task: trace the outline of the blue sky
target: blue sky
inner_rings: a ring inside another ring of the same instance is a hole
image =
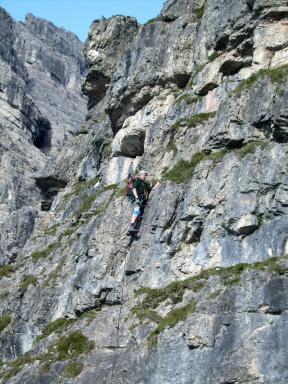
[[[44,18],[53,22],[56,26],[65,28],[65,29],[75,33],[82,41],[86,40],[90,26],[93,20],[103,16],[107,18],[119,14],[136,17],[140,23],[144,23],[148,20],[157,16],[160,12],[163,6],[164,0],[0,0],[0,6],[4,8],[12,17],[18,21],[23,21],[27,13],[31,13],[38,17]]]

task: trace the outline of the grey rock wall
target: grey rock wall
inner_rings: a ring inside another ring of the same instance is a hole
[[[48,194],[59,190],[49,211],[24,211],[20,218],[30,221],[32,234],[27,230],[9,240],[13,245],[13,255],[0,280],[2,324],[7,320],[0,336],[3,382],[14,383],[169,383],[250,383],[287,383],[287,281],[288,262],[287,229],[287,82],[288,9],[286,4],[272,1],[193,1],[175,0],[166,2],[160,16],[145,26],[138,27],[133,19],[118,17],[93,23],[86,47],[87,60],[100,59],[92,63],[85,85],[88,90],[90,107],[85,124],[38,176],[37,181]],[[145,168],[154,183],[160,177],[160,184],[151,195],[143,216],[138,238],[131,242],[126,235],[132,209],[125,195],[127,173]],[[109,61],[117,29],[119,28],[119,56],[114,62]],[[126,51],[120,43],[126,27],[130,43]],[[108,61],[104,93],[100,74],[104,74],[106,56]]]

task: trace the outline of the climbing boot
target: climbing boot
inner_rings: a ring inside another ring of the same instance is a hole
[[[135,228],[134,224],[131,224],[127,232],[127,235],[132,235],[137,233],[138,231],[139,230]]]

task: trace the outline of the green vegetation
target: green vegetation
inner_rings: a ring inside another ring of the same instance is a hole
[[[208,300],[213,300],[217,298],[222,292],[221,290],[218,290],[212,293],[212,294],[208,296]]]
[[[31,254],[32,260],[35,262],[39,260],[39,259],[46,258],[56,249],[59,247],[60,243],[58,242],[53,242],[55,243],[50,243],[46,248],[40,251],[36,251]]]
[[[94,346],[94,342],[87,339],[82,333],[78,331],[74,331],[67,336],[64,336],[59,339],[56,347],[58,352],[58,356],[59,360],[64,360],[74,358],[80,356],[78,355],[87,354],[93,350]]]
[[[205,12],[205,2],[204,2],[203,6],[199,8],[196,12],[196,21],[199,22],[200,22]]]
[[[150,19],[143,25],[145,26],[150,24],[156,22],[158,18],[157,17],[155,18]]]
[[[84,320],[83,319],[88,321],[88,323],[92,322],[96,317],[99,312],[100,312],[101,308],[100,307],[98,308],[87,311],[84,312],[79,315],[79,319],[82,320]]]
[[[185,101],[186,104],[191,105],[197,103],[200,99],[201,101],[201,96],[193,96],[189,94],[185,93],[181,94],[176,100],[175,104],[179,104],[183,101]]]
[[[162,318],[155,310],[160,304],[168,300],[169,303],[174,304],[181,303],[186,290],[192,290],[196,292],[205,286],[205,282],[212,276],[217,276],[221,277],[222,283],[225,286],[235,285],[240,283],[242,274],[247,270],[253,270],[275,272],[281,274],[280,265],[281,257],[276,257],[264,261],[251,264],[243,263],[232,266],[227,268],[219,267],[204,270],[199,274],[182,281],[176,281],[163,288],[158,289],[144,288],[135,291],[135,296],[145,295],[141,302],[132,309],[132,313],[136,315],[142,323],[145,320],[151,321],[157,324],[156,329],[149,334],[148,341],[150,346],[154,346],[157,342],[157,336],[163,331],[165,327],[174,327],[180,321],[185,320],[187,316],[195,311],[197,302],[193,300],[188,304],[182,307],[171,310],[167,315]],[[217,290],[208,297],[209,300],[213,300],[221,294],[222,290]]]
[[[127,184],[125,184],[125,186],[119,188],[116,193],[115,196],[115,198],[123,197],[127,196]]]
[[[216,113],[217,112],[212,112],[208,113],[202,113],[190,116],[191,117],[181,119],[177,121],[172,125],[171,129],[174,130],[179,128],[180,127],[185,127],[183,126],[190,128],[194,127],[210,119],[211,118],[215,117]]]
[[[280,257],[276,257],[264,261],[250,264],[246,263],[241,263],[227,268],[219,267],[204,270],[197,275],[181,281],[176,281],[163,288],[158,289],[146,288],[141,288],[135,292],[136,296],[143,294],[147,295],[140,306],[135,307],[138,311],[142,308],[157,308],[159,304],[169,299],[172,304],[175,304],[182,301],[186,289],[193,290],[193,286],[195,289],[195,282],[199,282],[201,280],[207,280],[212,276],[220,276],[224,279],[230,279],[233,277],[237,277],[242,275],[245,270],[266,270],[280,273],[280,268],[279,263],[281,259]]]
[[[105,159],[109,159],[111,151],[111,144],[104,144],[102,151],[103,158]]]
[[[192,300],[191,302],[183,307],[175,309],[171,311],[164,317],[159,321],[158,325],[154,331],[152,331],[148,337],[148,342],[150,347],[153,347],[157,345],[157,337],[164,329],[168,327],[171,328],[175,326],[181,321],[185,320],[189,314],[193,313],[194,312],[196,308],[196,304],[197,304],[195,300]]]
[[[0,334],[11,322],[11,315],[10,317],[7,313],[6,315],[2,315],[0,318]]]
[[[83,363],[79,362],[73,362],[69,364],[64,368],[64,377],[71,378],[77,377],[82,371],[84,367]]]
[[[74,215],[77,216],[81,216],[84,212],[89,211],[93,203],[94,202],[97,195],[95,194],[91,195],[89,195],[84,198],[82,203],[75,213]]]
[[[10,265],[5,265],[0,267],[0,280],[4,277],[9,277],[11,273],[15,272],[14,271],[14,267]]]
[[[192,74],[190,79],[186,86],[186,88],[190,88],[194,85],[194,81],[196,77],[205,67],[207,63],[206,62],[196,67],[195,72]]]
[[[114,190],[117,188],[117,184],[109,184],[111,185],[107,185],[104,189],[103,191]]]
[[[30,364],[34,361],[31,355],[28,352],[19,357],[17,359],[10,363],[10,368],[8,372],[3,376],[4,382],[5,384],[6,380],[7,380],[13,377],[22,369],[24,365],[29,364]]]
[[[54,224],[51,228],[46,228],[44,231],[44,235],[48,235],[53,236],[56,234],[57,230],[61,225],[61,223],[56,223],[58,224]]]
[[[215,61],[214,60],[221,56],[223,52],[219,51],[214,51],[209,57],[209,59],[208,57],[209,62]]]
[[[49,336],[50,334],[55,333],[59,334],[60,333],[67,330],[75,321],[76,320],[61,318],[60,318],[45,326],[43,330],[41,335],[37,338],[38,341],[45,338]]]
[[[49,285],[50,287],[54,287],[55,285],[56,279],[58,275],[61,271],[64,265],[65,261],[65,257],[62,257],[62,258],[54,270],[50,273],[48,278],[46,282],[45,281],[45,285]]]
[[[215,162],[221,162],[223,158],[226,154],[228,150],[223,150],[225,151],[220,151],[209,154],[202,152],[197,153],[193,155],[191,161],[180,160],[173,168],[164,174],[164,179],[172,181],[176,183],[181,183],[187,180],[191,179],[192,176],[197,165],[201,162],[205,160],[211,160]]]
[[[258,147],[259,148],[264,149],[268,144],[267,142],[255,141],[251,141],[241,148],[237,150],[237,153],[240,159],[244,158],[247,155],[251,153],[254,153]]]
[[[273,83],[282,84],[288,77],[288,65],[285,65],[278,68],[272,69],[262,69],[260,70],[256,73],[252,75],[247,79],[242,81],[239,85],[232,93],[237,95],[238,94],[246,90],[251,88],[260,78],[264,77],[268,77]]]
[[[74,185],[74,186],[71,192],[64,195],[66,196],[63,196],[67,199],[73,196],[77,196],[78,195],[82,192],[90,188],[94,187],[95,184],[99,181],[99,177],[98,176],[86,181],[81,181]]]
[[[198,164],[203,161],[211,160],[215,163],[221,162],[226,154],[230,152],[235,151],[238,155],[240,159],[244,158],[247,155],[255,152],[257,148],[263,149],[269,144],[266,142],[257,141],[253,141],[248,143],[242,147],[238,149],[228,149],[211,153],[209,154],[203,152],[199,152],[193,155],[191,161],[180,160],[175,164],[173,168],[165,172],[164,179],[169,180],[176,183],[182,183],[186,181],[186,180],[190,180],[193,175],[195,169]]]
[[[20,288],[24,291],[26,291],[29,286],[32,285],[36,286],[37,282],[37,278],[36,277],[32,275],[29,275],[25,277],[22,281],[20,285]]]

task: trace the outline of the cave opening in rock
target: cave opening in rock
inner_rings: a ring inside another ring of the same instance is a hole
[[[39,119],[37,128],[38,128],[33,140],[33,144],[38,148],[44,153],[48,153],[51,149],[51,143],[52,133],[51,126],[48,120],[44,119]]]

